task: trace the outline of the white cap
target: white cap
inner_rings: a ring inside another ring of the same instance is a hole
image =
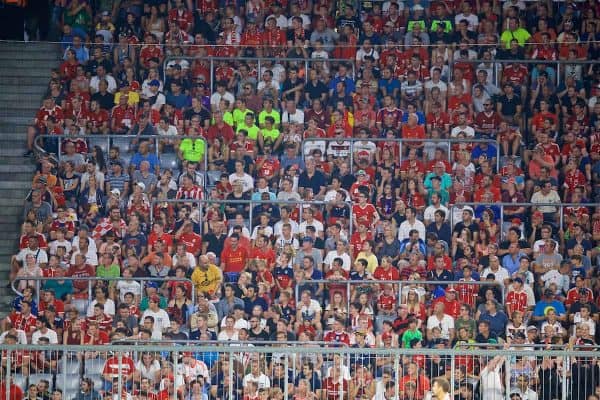
[[[120,196],[121,193],[119,189],[116,188],[111,190],[111,194],[118,196]]]
[[[136,185],[140,187],[143,190],[145,190],[146,187],[144,183],[142,182],[137,182]]]

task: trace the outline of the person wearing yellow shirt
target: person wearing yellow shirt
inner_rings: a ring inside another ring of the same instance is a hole
[[[235,127],[242,125],[244,122],[247,114],[254,114],[252,110],[248,109],[246,106],[246,101],[243,99],[236,99],[236,107],[233,111],[233,122]]]
[[[255,116],[253,112],[246,114],[243,122],[237,125],[236,129],[236,133],[242,130],[246,130],[248,139],[253,140],[255,143],[258,139],[259,133],[259,127],[255,123]]]
[[[205,255],[201,255],[199,258],[199,263],[195,268],[191,276],[191,280],[194,285],[197,292],[201,292],[206,295],[211,296],[219,290],[223,280],[221,271],[216,265],[209,263],[209,258]]]
[[[206,143],[204,138],[199,135],[199,131],[192,128],[189,132],[191,136],[186,137],[180,142],[178,150],[178,154],[179,158],[183,161],[194,162],[198,162],[203,161],[206,153]]]
[[[140,100],[139,94],[135,91],[130,89],[129,84],[126,80],[121,83],[121,89],[115,94],[114,103],[118,106],[121,95],[126,95],[128,98],[128,106],[134,106],[138,104]]]
[[[377,258],[373,252],[372,253],[373,247],[373,242],[368,240],[362,243],[362,251],[357,254],[356,259],[363,259],[367,261],[367,271],[372,274],[379,264]]]
[[[272,145],[273,151],[277,151],[281,144],[283,137],[278,129],[274,127],[275,122],[274,118],[270,116],[266,116],[264,123],[264,128],[259,132],[258,141],[260,148],[264,148],[265,142],[270,142]]]
[[[510,49],[511,45],[511,42],[514,38],[522,48],[531,37],[531,34],[525,29],[519,26],[517,18],[510,18],[508,21],[508,29],[504,31],[501,35],[500,40],[502,44],[505,49]]]
[[[281,122],[281,117],[280,112],[273,108],[273,99],[265,99],[263,102],[263,110],[259,114],[258,120],[260,128],[264,128],[265,118],[268,116],[272,117],[274,121],[274,127],[278,129]]]

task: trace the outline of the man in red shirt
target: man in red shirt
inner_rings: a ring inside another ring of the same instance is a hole
[[[53,306],[58,316],[62,318],[64,314],[64,305],[63,301],[55,299],[55,291],[50,289],[43,292],[43,296],[39,303],[38,310],[40,313],[47,309],[48,306]]]
[[[95,277],[96,275],[94,268],[86,263],[86,255],[79,252],[74,257],[75,262],[68,270],[66,276],[73,278],[86,278]],[[75,299],[87,302],[88,296],[89,281],[82,279],[81,280],[75,279],[73,282],[73,294]]]
[[[407,124],[403,124],[401,134],[402,139],[426,139],[425,129],[423,125],[418,125],[418,116],[415,114],[409,114]],[[412,149],[419,149],[424,146],[424,142],[406,142],[405,144],[407,148]]]
[[[373,276],[375,280],[400,280],[400,275],[398,269],[392,265],[390,261],[384,257],[379,266],[374,270]]]
[[[349,390],[349,381],[342,376],[341,369],[339,365],[333,365],[330,370],[329,376],[323,380],[322,387],[319,394],[318,398],[322,399],[331,400],[338,400],[341,398],[346,398]]]
[[[523,281],[519,276],[513,280],[512,289],[507,293],[505,305],[506,305],[506,314],[510,316],[514,311],[518,311],[524,313],[524,319],[528,319],[526,314],[529,308],[529,304],[527,292],[523,289]]]
[[[133,376],[135,369],[135,365],[132,359],[126,354],[119,352],[115,352],[111,357],[107,359],[104,365],[102,373],[103,380],[103,390],[108,391],[112,391],[113,381],[114,378],[121,378],[121,381],[125,388],[130,389],[132,385]]]
[[[155,245],[158,241],[162,241],[162,242],[166,247],[168,254],[172,254],[173,250],[173,243],[172,236],[164,231],[164,225],[162,221],[156,220],[153,225],[153,229],[148,238],[148,253],[155,251]]]
[[[271,270],[275,267],[276,256],[275,252],[268,245],[268,238],[264,235],[258,235],[255,242],[255,247],[253,247],[250,253],[250,259],[261,260],[265,261],[269,270]]]
[[[175,0],[175,8],[171,9],[168,15],[168,22],[175,22],[181,30],[190,33],[194,25],[194,18],[192,12],[186,9],[185,4],[183,0]]]
[[[193,223],[190,221],[186,221],[181,227],[175,235],[175,239],[181,243],[185,244],[187,252],[192,253],[194,257],[198,257],[200,253],[202,246],[202,237],[193,231]]]
[[[358,204],[352,205],[352,212],[354,220],[353,222],[356,226],[360,223],[365,223],[370,228],[375,228],[379,220],[379,215],[374,205],[367,202],[367,195],[366,191],[361,190],[358,194]]]
[[[242,270],[246,267],[246,263],[248,259],[248,255],[245,249],[239,246],[239,235],[235,233],[229,237],[229,246],[222,251],[220,259],[221,261],[221,269],[227,276],[229,282],[237,282],[237,279]]]
[[[37,318],[31,312],[31,302],[24,300],[21,303],[21,312],[15,310],[10,313],[6,318],[3,324],[5,327],[2,331],[6,331],[6,327],[7,323],[10,323],[11,326],[18,330],[23,330],[26,334],[29,341],[32,334],[36,328],[36,322]]]
[[[445,296],[436,299],[433,304],[435,304],[439,302],[444,304],[444,312],[449,315],[455,319],[457,318],[460,312],[460,303],[457,299],[457,294],[456,290],[452,287],[448,287],[445,291]]]
[[[427,114],[426,118],[426,122],[427,132],[431,133],[432,129],[438,129],[445,134],[448,135],[450,131],[450,118],[449,114],[442,110],[441,102],[433,102],[431,108],[431,112]]]
[[[501,118],[495,109],[493,101],[490,99],[484,100],[484,111],[478,113],[476,117],[474,123],[475,132],[483,137],[495,138],[499,127],[501,122]]]

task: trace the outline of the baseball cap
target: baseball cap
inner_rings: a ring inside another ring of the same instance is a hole
[[[358,176],[362,175],[366,175],[366,172],[365,171],[361,169],[362,170],[358,170],[357,173]]]
[[[523,284],[523,280],[519,277],[518,277],[514,279],[514,282],[518,283]]]
[[[108,16],[110,16],[110,13],[107,11],[103,11],[101,15],[105,17]]]
[[[305,236],[302,241],[304,242],[308,242],[313,243],[314,241],[312,237],[306,236]]]
[[[111,190],[111,194],[118,196],[120,196],[121,193],[119,189],[116,188]]]
[[[136,185],[140,187],[143,190],[145,190],[146,187],[144,183],[142,182],[137,182]]]
[[[521,219],[519,218],[513,218],[511,221],[511,223],[517,225],[521,225]]]
[[[150,87],[151,86],[160,86],[160,81],[155,79],[149,82]]]
[[[158,283],[155,281],[147,281],[146,284],[146,288],[153,288],[157,289],[158,287]]]
[[[544,295],[547,296],[554,296],[554,292],[552,291],[553,290],[548,288],[544,290]]]

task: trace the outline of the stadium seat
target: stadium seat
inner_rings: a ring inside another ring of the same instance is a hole
[[[81,369],[81,363],[77,360],[61,360],[58,364],[59,372],[69,374],[79,374]]]
[[[14,384],[24,389],[27,387],[27,376],[20,374],[14,374],[12,375]]]
[[[169,169],[173,171],[175,171],[179,170],[179,161],[177,155],[173,153],[163,153],[160,158],[161,166],[161,168],[165,169]]]
[[[74,374],[68,373],[62,373],[56,376],[56,380],[55,387],[59,389],[63,390],[63,392],[68,391],[76,391],[79,389],[80,381],[80,377],[79,373]]]
[[[95,375],[99,375],[102,373],[105,362],[105,360],[103,359],[93,359],[91,360],[85,360],[84,367],[84,375],[86,376]]]
[[[113,138],[112,141],[112,146],[114,146],[119,147],[121,156],[123,156],[131,151],[132,151],[131,144],[131,138]]]

